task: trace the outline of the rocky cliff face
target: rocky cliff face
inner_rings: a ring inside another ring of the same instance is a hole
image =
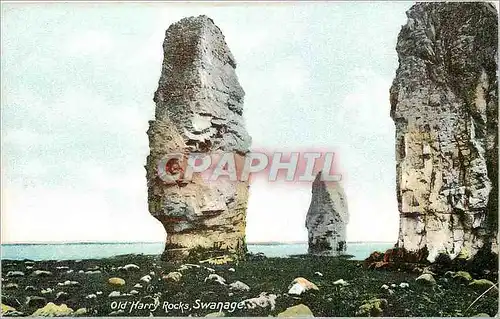
[[[492,4],[478,3],[418,3],[407,12],[408,20],[399,34],[397,45],[399,65],[390,93],[391,99],[391,114],[396,126],[397,192],[400,215],[400,226],[398,246],[413,251],[428,249],[428,260],[433,261],[440,252],[454,258],[459,254],[472,257],[481,249],[497,251],[498,177],[498,106],[497,69],[497,12]]]
[[[221,181],[209,182],[196,172],[190,182],[166,183],[158,176],[157,166],[168,153],[180,153],[187,154],[193,152],[211,153],[218,152],[235,152],[243,156],[248,150],[251,140],[245,129],[242,116],[244,92],[239,83],[235,72],[236,62],[228,47],[220,30],[211,19],[205,16],[182,19],[168,28],[163,46],[164,58],[159,85],[154,97],[156,104],[155,119],[151,121],[148,132],[150,151],[146,166],[148,186],[149,212],[164,225],[167,233],[167,241],[164,257],[171,259],[182,259],[195,249],[208,252],[223,252],[240,255],[245,252],[245,224],[248,193],[248,183]]]
[[[308,230],[308,242],[309,248],[308,250],[310,254],[321,255],[336,256],[345,253],[347,247],[346,242],[346,224],[348,223],[349,217],[346,197],[342,187],[339,182],[325,182],[320,180],[321,172],[318,173],[312,186],[312,200],[306,218],[306,227]]]

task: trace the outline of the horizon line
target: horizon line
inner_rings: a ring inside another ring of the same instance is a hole
[[[4,246],[5,245],[60,245],[97,244],[165,244],[161,241],[70,241],[66,242],[60,241],[34,241],[32,242],[1,242],[0,245]],[[250,242],[247,242],[247,245],[274,245],[307,244],[307,241],[254,241]],[[355,244],[358,243],[391,243],[395,243],[392,241],[347,241],[347,243]]]

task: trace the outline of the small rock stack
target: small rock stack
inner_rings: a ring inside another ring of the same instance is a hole
[[[311,203],[306,218],[306,227],[308,230],[308,253],[316,255],[336,256],[344,254],[347,248],[346,241],[346,228],[349,218],[346,196],[342,187],[339,182],[326,182],[321,180],[321,172],[319,172],[316,177],[312,185],[312,196]]]

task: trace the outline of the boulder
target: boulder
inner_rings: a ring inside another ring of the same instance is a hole
[[[244,300],[242,302],[246,307],[248,309],[254,309],[258,308],[265,309],[269,308],[270,311],[274,311],[276,304],[277,295],[273,294],[268,294],[267,292],[263,292],[257,297],[256,297]]]
[[[21,314],[22,316],[22,313],[18,312],[15,308],[8,305],[6,305],[2,303],[1,306],[1,310],[0,315],[3,316],[10,316],[17,315]]]
[[[215,274],[211,274],[205,278],[204,281],[205,282],[215,282],[221,285],[226,285],[226,280],[222,277],[219,275]]]
[[[53,290],[52,288],[45,288],[47,289],[42,289],[40,293],[43,294],[50,294],[54,291]]]
[[[20,277],[25,276],[24,272],[20,271],[9,271],[8,273],[7,271],[6,277]]]
[[[301,295],[306,292],[308,291],[312,291],[313,290],[318,291],[319,289],[315,284],[306,279],[302,277],[299,277],[294,279],[288,288],[288,294],[293,295]]]
[[[383,314],[383,310],[387,307],[388,303],[386,299],[373,298],[371,299],[363,302],[363,304],[359,307],[357,312],[356,313],[357,316],[369,316],[373,317],[382,316]]]
[[[230,290],[241,291],[249,291],[250,289],[250,287],[246,284],[240,281],[235,281],[229,285]]]
[[[492,281],[485,279],[478,279],[476,280],[472,280],[469,284],[470,287],[480,289],[487,289],[495,285]]]
[[[434,278],[431,274],[423,274],[416,278],[416,282],[420,284],[427,285],[431,285],[431,286],[436,284],[436,280]]]
[[[199,261],[200,264],[207,263],[213,265],[221,265],[226,264],[229,262],[233,262],[234,260],[232,257],[225,255],[221,256],[214,257],[204,260]]]
[[[349,284],[349,283],[342,279],[340,279],[338,280],[334,282],[333,281],[333,285],[346,286],[350,285]]]
[[[314,316],[311,310],[306,305],[301,304],[287,308],[284,312],[279,313],[277,317],[291,317],[289,318],[296,317],[314,317]]]
[[[51,302],[50,302],[42,308],[36,310],[31,316],[36,317],[66,317],[72,315],[74,311],[65,304],[57,305]]]
[[[472,280],[472,278],[470,274],[468,272],[464,271],[458,271],[452,275],[452,278],[457,281],[468,282]]]
[[[400,283],[399,287],[402,288],[409,288],[409,284],[404,282],[403,282],[401,283]]]
[[[32,274],[32,276],[45,277],[47,277],[52,276],[52,272],[45,270],[35,270]]]
[[[80,283],[76,281],[73,281],[67,280],[61,283],[58,283],[58,286],[80,286]]]
[[[125,285],[125,280],[121,278],[115,277],[111,277],[113,278],[109,278],[108,281],[109,284],[115,286],[121,286]]]
[[[182,276],[183,275],[179,272],[171,272],[166,275],[165,275],[161,278],[165,281],[175,282],[179,282],[181,280]]]
[[[142,277],[141,276],[140,281],[141,281],[145,283],[149,283],[151,281],[152,277],[150,275],[146,275]]]
[[[210,313],[204,316],[207,317],[225,317],[225,313],[223,312],[214,312]]]
[[[79,317],[81,316],[85,316],[89,313],[88,312],[86,308],[80,308],[76,310],[73,314],[73,316]]]
[[[15,283],[9,283],[5,285],[4,288],[4,289],[8,290],[12,290],[20,288],[19,287],[19,285]]]
[[[135,271],[140,270],[140,267],[134,264],[128,264],[124,266],[118,268],[119,270],[130,271]]]
[[[113,311],[108,314],[108,316],[124,316],[125,312],[124,310],[120,309]]]
[[[69,299],[69,294],[63,291],[57,293],[55,299],[53,300],[57,303],[60,303]]]
[[[113,291],[107,296],[110,298],[116,298],[121,296],[121,293],[118,291]]]

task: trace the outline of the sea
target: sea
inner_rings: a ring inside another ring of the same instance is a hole
[[[74,243],[22,244],[1,244],[1,258],[13,260],[64,260],[97,259],[129,254],[160,255],[163,251],[164,247],[164,243],[160,242],[154,242],[140,243],[137,242],[133,243]],[[250,253],[262,253],[268,257],[288,257],[294,255],[307,254],[307,243],[267,243],[265,244],[246,244]],[[395,244],[384,242],[347,242],[347,255],[353,255],[352,260],[362,260],[369,256],[373,251],[384,251],[392,247]]]

